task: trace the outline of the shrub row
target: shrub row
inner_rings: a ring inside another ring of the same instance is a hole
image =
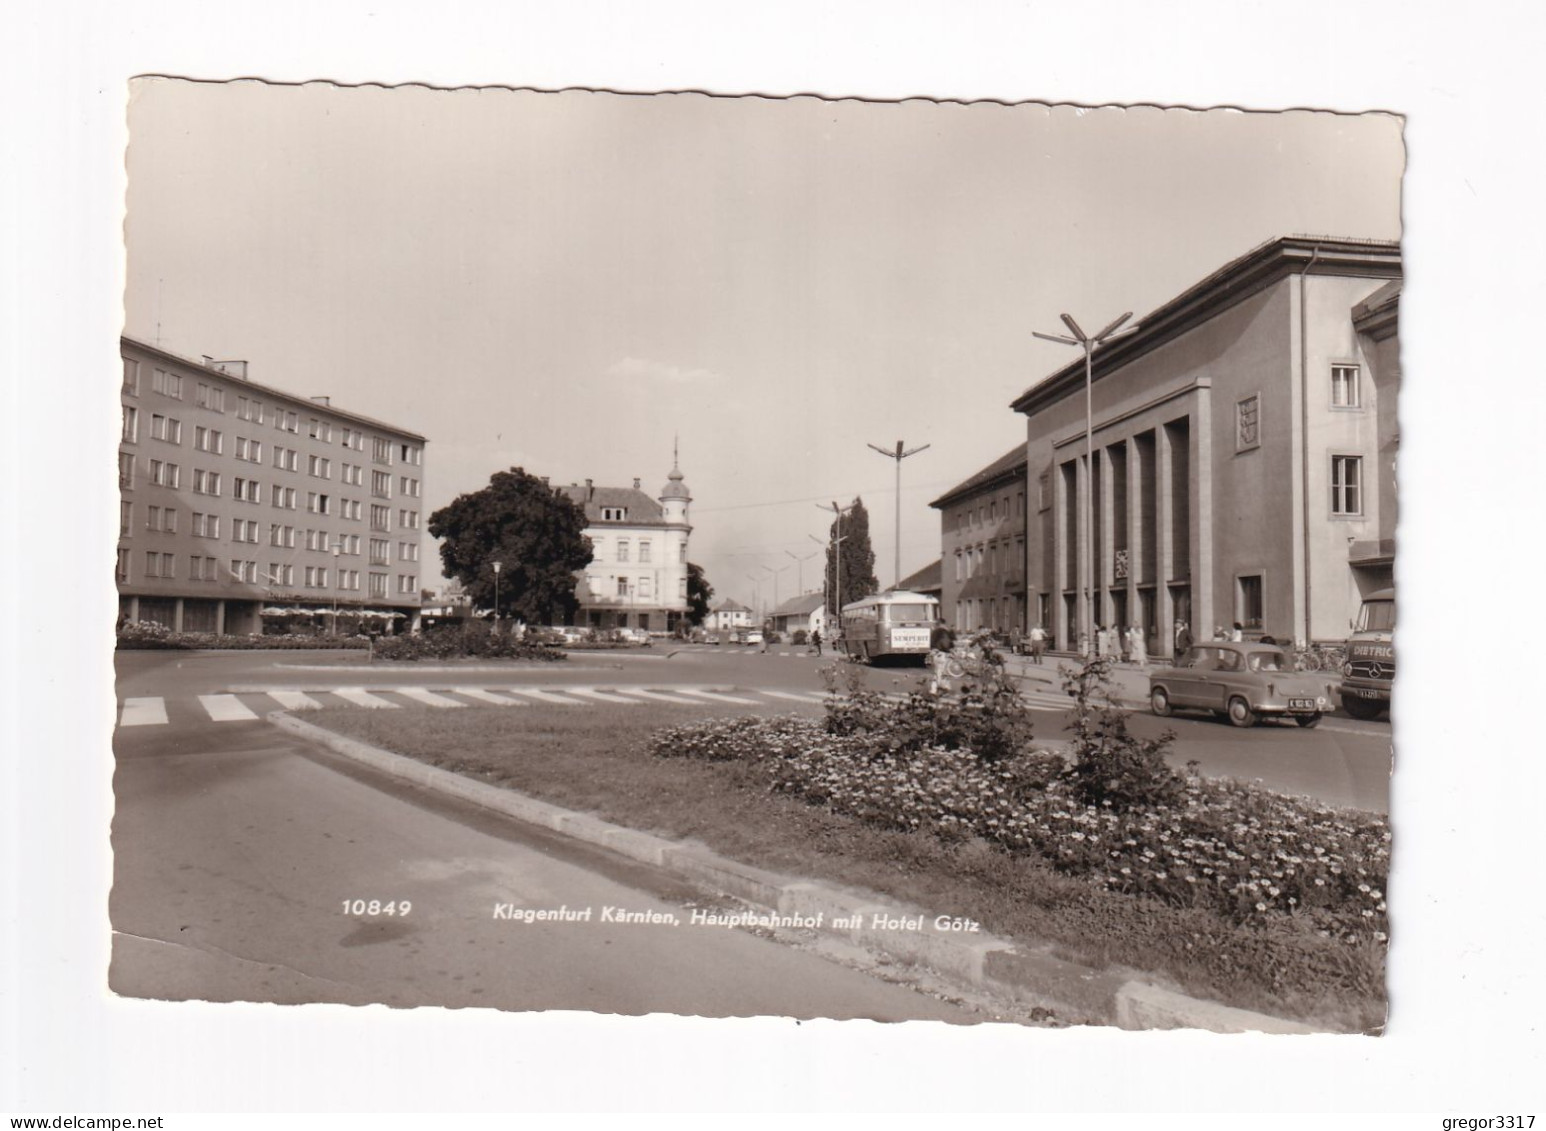
[[[564,653],[558,649],[533,641],[524,640],[509,632],[495,632],[486,625],[470,623],[462,626],[443,626],[415,634],[383,638],[376,643],[375,654],[378,659],[407,661],[452,659],[467,657],[557,661],[565,659]]]

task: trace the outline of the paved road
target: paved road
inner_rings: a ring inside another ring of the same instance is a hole
[[[179,725],[122,727],[116,736],[112,988],[120,994],[146,998],[592,1010],[605,1012],[981,1021],[991,1017],[751,933],[688,924],[695,894],[637,865],[470,807],[445,802],[321,756],[259,721],[184,720]],[[589,921],[524,922],[495,916],[501,905],[525,909],[591,909]],[[407,915],[357,915],[344,901],[410,902]],[[674,917],[683,924],[601,922],[605,908]]]
[[[241,722],[274,710],[354,704],[382,707],[417,705],[491,707],[538,701],[595,709],[629,701],[676,702],[685,716],[709,710],[816,712],[824,689],[820,673],[831,657],[819,661],[800,650],[771,644],[767,654],[742,646],[687,646],[682,648],[573,653],[565,663],[525,665],[491,663],[370,665],[363,656],[345,653],[123,653],[118,656],[120,719],[126,730],[216,721]],[[1135,733],[1151,738],[1170,728],[1178,736],[1169,756],[1178,768],[1195,759],[1204,774],[1260,780],[1271,788],[1315,797],[1333,805],[1388,811],[1391,762],[1390,723],[1329,718],[1313,731],[1271,722],[1246,731],[1200,714],[1161,720],[1139,710],[1131,723]],[[1060,740],[1068,706],[1051,665],[1046,672],[1031,672],[1027,698],[1043,718],[1038,736]],[[921,675],[917,667],[844,667],[878,690],[901,695],[912,689]]]

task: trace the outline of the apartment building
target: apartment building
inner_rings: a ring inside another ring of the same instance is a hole
[[[239,634],[291,629],[332,628],[394,632],[417,627],[420,607],[425,437],[336,407],[325,397],[306,397],[250,381],[245,361],[192,361],[129,338],[121,338],[123,432],[119,448],[120,524],[116,566],[121,621],[159,623],[175,630]]]

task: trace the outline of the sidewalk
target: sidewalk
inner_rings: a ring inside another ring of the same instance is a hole
[[[1078,669],[1081,660],[1072,652],[1047,652],[1041,664],[1034,663],[1029,656],[1011,655],[1006,652],[1004,656],[1006,671],[1022,681],[1022,689],[1028,692],[1063,693],[1061,668]],[[1122,706],[1133,708],[1147,707],[1149,700],[1149,673],[1160,666],[1152,662],[1144,669],[1130,663],[1116,663],[1111,670],[1111,678],[1115,697]]]

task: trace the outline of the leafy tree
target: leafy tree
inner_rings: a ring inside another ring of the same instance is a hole
[[[502,562],[498,583],[499,615],[542,624],[569,619],[578,605],[575,573],[591,562],[591,542],[583,534],[586,523],[583,508],[521,468],[493,474],[487,487],[461,496],[429,517],[428,531],[441,541],[440,552],[446,575],[459,581],[477,609],[493,609],[496,589],[493,561]]]
[[[875,558],[870,540],[868,515],[861,499],[856,497],[849,511],[831,523],[826,555],[825,581],[829,610],[836,614],[846,604],[876,593],[879,587],[874,571]],[[836,577],[840,558],[841,578]],[[842,540],[840,548],[836,540],[841,534]]]
[[[697,564],[689,562],[687,581],[688,603],[688,623],[694,627],[701,626],[707,617],[709,610],[709,603],[714,593],[712,585],[708,583],[703,568]]]

